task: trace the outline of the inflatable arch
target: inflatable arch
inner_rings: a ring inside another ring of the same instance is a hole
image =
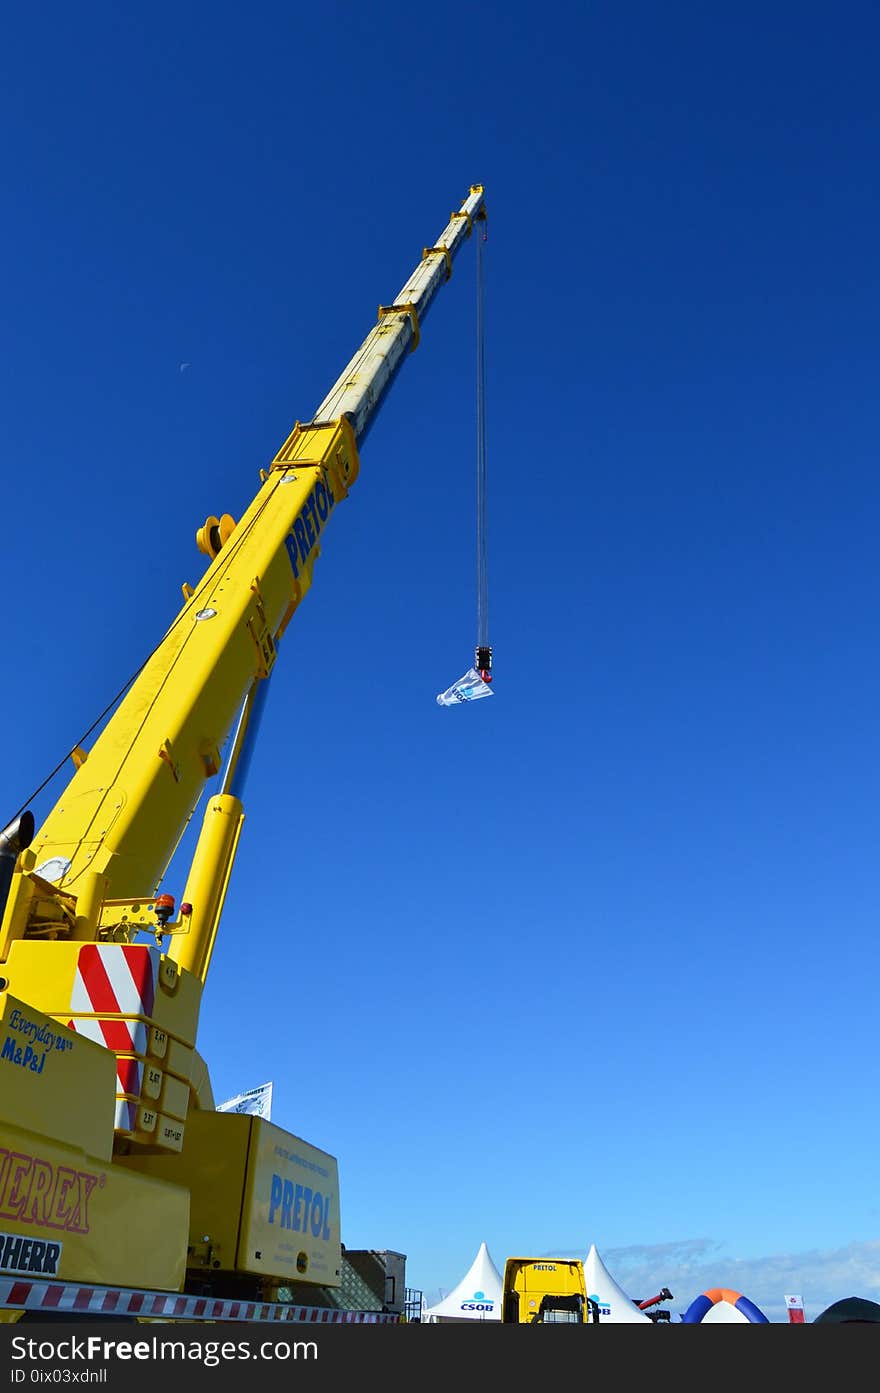
[[[683,1323],[701,1323],[710,1308],[720,1301],[725,1301],[735,1308],[750,1322],[769,1323],[768,1319],[754,1303],[737,1291],[725,1288],[714,1288],[707,1290],[695,1299],[681,1318]]]

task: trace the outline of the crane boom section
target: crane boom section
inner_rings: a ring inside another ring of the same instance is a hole
[[[210,518],[197,535],[199,548],[213,559],[195,590],[184,586],[184,605],[88,752],[74,750],[75,773],[22,856],[2,917],[0,960],[6,960],[12,941],[23,938],[118,938],[134,920],[126,911],[116,920],[111,903],[135,906],[154,897],[207,781],[219,772],[222,749],[244,704],[273,669],[278,640],[310,584],[321,535],[337,502],[344,498],[358,474],[358,446],[410,348],[418,343],[419,325],[438,290],[451,273],[453,258],[485,211],[482,185],[474,185],[434,246],[424,249],[421,260],[391,305],[380,307],[378,320],[308,425],[295,424],[242,518]],[[191,933],[188,965],[203,979],[223,899],[219,882],[227,880],[242,814],[239,801],[217,803],[215,848],[207,857],[217,882],[216,895],[200,897],[211,908],[202,934]]]
[[[473,222],[485,217],[483,186],[474,185],[459,211],[452,214],[449,223],[433,247],[424,249],[422,261],[399,292],[392,305],[380,307],[379,322],[350,361],[316,412],[313,423],[329,422],[345,415],[352,424],[356,442],[360,445],[409,349],[417,345],[419,329],[438,290],[451,273],[452,260],[472,230]]]
[[[357,473],[357,455],[349,427],[342,423],[314,429],[296,427],[278,455],[260,491],[158,646],[32,842],[36,871],[75,895],[83,872],[96,873],[106,880],[106,896],[151,896],[205,783],[219,769],[220,751],[244,697],[256,678],[267,677],[274,663],[276,642],[310,584],[321,532]]]

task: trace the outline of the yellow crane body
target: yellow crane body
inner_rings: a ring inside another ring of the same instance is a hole
[[[185,1188],[150,1175],[135,1175],[112,1161],[116,1061],[112,1052],[69,1029],[5,991],[0,1000],[0,1270],[35,1279],[130,1284],[177,1290],[185,1278],[186,1244],[180,1241],[188,1226],[189,1194]]]
[[[284,632],[310,585],[324,530],[359,474],[359,443],[403,360],[419,341],[421,319],[484,208],[482,186],[476,184],[391,304],[381,306],[377,322],[309,423],[297,422],[260,478],[260,487],[241,517],[209,515],[195,536],[209,562],[200,582],[183,585],[183,605],[89,748],[72,747],[73,774],[40,827],[26,810],[0,831],[0,1319],[18,1319],[24,1307],[2,1296],[16,1276],[66,1283],[108,1283],[163,1292],[245,1290],[257,1301],[310,1289],[324,1305],[340,1282],[341,1230],[337,1160],[331,1155],[262,1118],[216,1110],[209,1071],[196,1046],[201,999],[245,816],[242,787],[262,702]],[[179,904],[160,888],[195,809],[206,792],[203,820]]]
[[[190,1115],[185,1152],[161,1158],[161,1174],[185,1188],[191,1197],[189,1228],[189,1268],[194,1271],[256,1274],[274,1285],[305,1281],[329,1288],[340,1286],[340,1225],[337,1159],[258,1116],[201,1111]],[[156,1164],[148,1158],[131,1157],[130,1166],[151,1173]]]

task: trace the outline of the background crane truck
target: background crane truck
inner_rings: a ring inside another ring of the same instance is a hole
[[[310,585],[321,534],[358,476],[358,446],[408,351],[417,346],[424,316],[475,221],[485,219],[483,188],[475,184],[391,304],[379,307],[378,321],[307,424],[297,422],[266,470],[243,517],[208,516],[196,539],[210,563],[196,587],[183,586],[184,604],[90,749],[73,748],[74,773],[40,828],[25,808],[0,832],[0,1319],[98,1313],[103,1317],[247,1320],[359,1318],[360,1311],[340,1309],[341,1241],[337,1162],[332,1155],[260,1117],[216,1110],[208,1067],[196,1048],[199,1007],[244,818],[243,783],[279,641]],[[211,790],[180,903],[160,888],[179,838],[206,787]]]
[[[578,1259],[512,1256],[506,1259],[503,1277],[502,1300],[502,1322],[537,1324],[600,1323],[598,1304],[586,1294],[584,1263]]]

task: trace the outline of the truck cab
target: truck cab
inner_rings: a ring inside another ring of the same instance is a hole
[[[503,1280],[502,1323],[567,1324],[597,1323],[599,1319],[597,1305],[587,1297],[583,1262],[577,1259],[525,1257],[510,1257],[506,1260]]]

